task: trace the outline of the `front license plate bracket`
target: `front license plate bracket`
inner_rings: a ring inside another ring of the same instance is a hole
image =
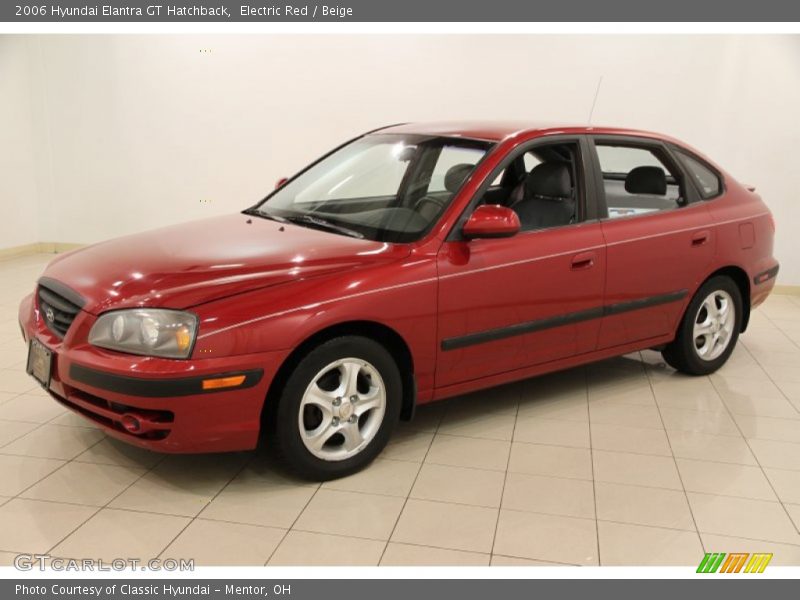
[[[39,382],[45,389],[49,388],[52,369],[52,352],[36,339],[32,339],[30,343],[29,348],[26,372]]]

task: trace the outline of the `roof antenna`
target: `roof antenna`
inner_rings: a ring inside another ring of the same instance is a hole
[[[590,111],[588,121],[588,125],[592,125],[592,119],[594,110],[596,105],[603,78],[602,74],[598,81],[593,101]]]

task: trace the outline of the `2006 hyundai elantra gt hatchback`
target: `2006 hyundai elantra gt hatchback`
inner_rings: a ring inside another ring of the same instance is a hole
[[[119,238],[60,255],[48,265],[34,293],[23,299],[18,316],[28,348],[27,370],[59,402],[101,426],[110,436],[161,452],[222,452],[255,448],[263,429],[290,467],[303,476],[322,480],[350,474],[367,464],[382,450],[399,418],[411,418],[416,405],[641,349],[658,348],[671,366],[692,376],[711,373],[727,361],[753,309],[773,288],[779,265],[772,256],[774,221],[760,197],[695,150],[672,138],[633,130],[487,123],[395,125],[374,131],[341,146],[280,185],[259,204],[243,212]]]

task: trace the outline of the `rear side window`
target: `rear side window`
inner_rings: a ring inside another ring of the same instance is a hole
[[[714,171],[699,160],[692,156],[680,150],[676,150],[676,154],[683,165],[695,182],[702,198],[709,199],[718,196],[722,190],[722,185],[719,177]]]
[[[669,167],[662,159],[658,150],[645,147],[620,145],[597,142],[596,148],[602,174],[606,201],[609,218],[627,217],[678,208],[684,204],[679,174]]]

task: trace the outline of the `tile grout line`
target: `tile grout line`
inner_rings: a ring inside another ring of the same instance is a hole
[[[4,419],[0,419],[0,421],[15,423],[20,423],[36,425],[33,429],[1,445],[0,446],[0,454],[11,456],[23,456],[31,458],[44,458],[42,457],[30,457],[27,455],[16,455],[3,452],[2,449],[31,434],[45,426],[51,423],[51,421],[62,416],[63,416],[63,413],[43,422],[24,421]],[[18,393],[0,404],[0,407],[25,395],[32,390],[38,389],[35,387],[25,392]],[[52,401],[52,398],[46,397],[46,399]],[[55,460],[65,460],[63,459],[52,459]],[[29,488],[26,488],[23,492]]]
[[[295,526],[305,511],[322,488],[322,483],[317,483],[314,492],[304,504],[302,508],[289,526],[285,530],[283,535],[267,558],[263,565],[263,566],[267,566],[283,543],[291,531],[293,531]],[[296,531],[302,531],[301,529]]]
[[[72,459],[67,460],[42,457],[32,457],[28,455],[16,454],[2,454],[6,456],[16,456],[22,458],[30,458],[44,460],[58,460],[65,463],[21,491],[21,494],[59,470],[67,464],[73,462],[81,464],[107,464],[105,463],[96,463],[89,461],[81,460],[81,456],[93,446],[111,438],[106,437],[96,442],[91,446]],[[570,481],[589,481],[589,479],[550,474],[540,474],[521,471],[508,471],[525,475],[532,475],[549,479],[562,479]],[[706,462],[736,466],[760,468],[758,464],[753,465],[709,460],[704,458],[682,457],[675,457],[692,462]],[[778,500],[771,500],[746,496],[697,491],[701,494],[757,500],[768,502],[778,502]],[[428,462],[424,464],[432,464],[488,472],[501,472],[497,469],[486,469],[461,465],[452,465],[445,463]],[[512,442],[517,444],[579,450],[589,450],[589,448],[566,446],[556,446],[549,444],[542,444],[526,442]],[[635,455],[640,456],[650,456],[664,458],[670,457],[662,454],[649,454],[615,450],[602,450],[603,452]],[[616,482],[608,482],[612,484],[647,489],[675,489],[657,486]],[[460,502],[444,501],[433,499],[425,499],[430,502],[449,503],[467,506],[479,506],[489,508],[495,508],[491,506]],[[380,459],[391,462],[411,463],[421,464],[421,462],[412,460],[391,458]],[[402,496],[377,492],[357,492],[376,496],[397,498]],[[136,509],[129,509],[138,512],[154,514],[161,514],[169,516],[188,516],[171,513],[162,513],[155,511],[136,511]],[[82,506],[94,506],[78,503],[70,502],[52,501]],[[790,472],[796,472],[796,469],[777,468],[775,469]],[[741,435],[735,436],[725,436],[734,439],[743,439]],[[54,425],[63,428],[76,427],[68,425]],[[110,465],[106,466],[119,467],[120,465]],[[45,501],[51,501],[47,499],[35,499]],[[12,500],[17,495],[8,497]],[[152,470],[155,466],[145,470]],[[508,440],[495,440],[499,442]],[[448,436],[452,437],[463,437],[461,436]],[[205,510],[205,506],[201,511]]]
[[[672,443],[666,428],[660,406],[656,400],[656,409],[664,427],[665,435],[670,452],[672,456],[672,461],[676,471],[683,493],[695,530],[699,542],[704,553],[706,552],[706,547],[700,532],[694,512],[690,501],[688,495],[685,484],[672,447]],[[643,362],[644,370],[649,383],[652,395],[656,399],[656,395],[651,376],[647,364]],[[640,350],[639,355],[643,358]]]
[[[7,423],[15,423],[29,425],[37,425],[32,429],[25,432],[20,435],[9,440],[0,446],[0,455],[7,456],[21,456],[31,458],[41,458],[39,457],[30,457],[26,455],[19,455],[3,452],[2,449],[18,441],[41,428],[45,423],[40,424],[16,421],[12,421],[0,420],[1,421]],[[51,459],[55,461],[59,459]]]
[[[37,457],[26,455],[21,455],[3,454],[3,456],[14,456],[22,458],[30,458],[42,460],[58,460],[63,462],[57,468],[38,479],[33,483],[24,488],[12,497],[12,499],[26,499],[21,497],[21,495],[47,478],[61,470],[73,462],[77,462],[74,460],[79,456],[103,441],[106,437],[105,434],[104,436],[81,451],[75,456],[69,459],[62,459],[42,457]],[[32,430],[20,438],[21,439],[43,427],[47,423],[43,423],[38,427]]]
[[[11,396],[4,401],[0,403],[0,407],[11,401],[17,399],[19,396],[26,395],[29,391],[37,389],[35,387],[23,392],[11,392],[3,390],[0,390],[0,393],[11,394]],[[4,369],[0,369],[0,373]]]
[[[76,455],[69,459],[31,456],[23,454],[21,455],[5,453],[2,449],[32,434],[46,426],[51,424],[51,421],[64,415],[61,414],[43,423],[39,423],[38,426],[19,437],[12,440],[0,447],[0,455],[5,456],[13,456],[21,458],[26,458],[38,460],[57,460],[62,461],[62,464],[28,486],[19,491],[15,495],[11,496],[5,504],[14,499],[27,500],[31,500],[31,498],[23,498],[21,495],[51,476],[60,471],[73,462],[82,462],[75,460],[80,456],[108,438],[106,434],[95,442],[83,449]],[[75,427],[79,429],[88,429],[100,431],[102,434],[102,430],[94,427],[90,428]],[[56,425],[60,427],[73,427],[68,425]],[[23,392],[16,397],[26,395]]]
[[[636,522],[622,521],[610,519],[598,519],[602,522],[625,525],[630,525],[652,529],[689,533],[694,532],[693,530]],[[756,538],[741,536],[733,536],[727,533],[713,532],[700,532],[700,535],[716,535],[726,537],[740,537],[744,539],[761,542],[778,544],[800,548],[800,544],[772,539]],[[292,531],[323,535],[333,535],[350,539],[377,542],[385,541],[375,538],[349,535],[333,534],[311,529],[299,529],[293,528]],[[467,550],[414,542],[398,542],[402,544],[426,548],[431,548],[477,554],[489,554],[472,550]],[[285,529],[281,527],[207,518],[203,520],[235,525],[245,525],[265,529]],[[535,511],[526,511],[515,509],[505,509],[510,512],[548,516],[565,516],[586,521],[593,519],[590,517],[577,517],[569,515],[560,515]],[[160,513],[152,513],[138,510],[122,508],[113,508],[113,510],[141,514],[152,514],[156,515],[189,518],[184,515],[179,515]],[[496,556],[509,556],[531,560],[540,560],[559,563],[561,561],[551,561],[507,554],[496,554]],[[32,502],[59,503],[55,501],[37,499]]]
[[[436,427],[426,450],[425,454],[420,462],[414,479],[407,493],[400,511],[399,511],[396,519],[391,531],[388,536],[376,566],[380,566],[390,543],[409,500],[414,487],[425,464],[434,442],[439,434],[439,430],[449,411],[449,407],[447,405],[437,421]]]
[[[164,546],[160,552],[154,558],[160,558],[169,547],[188,527],[192,525],[199,516],[219,495],[222,491],[228,487],[233,480],[249,466],[254,459],[254,455],[243,461],[243,464],[233,475],[208,501],[194,516],[191,516],[189,522],[168,542]]]
[[[781,335],[799,349],[800,349],[800,345],[790,336],[786,334],[780,326],[776,325],[771,317],[767,313],[762,310],[760,312],[764,317],[773,327],[779,331]]]
[[[584,376],[587,410],[587,415],[589,427],[589,433],[590,457],[592,480],[593,500],[596,537],[597,558],[598,566],[602,566],[601,558],[599,525],[597,505],[597,483],[595,474],[594,453],[594,446],[592,432],[591,409],[591,404],[589,401],[589,379],[588,370],[584,370]]]
[[[778,390],[790,406],[800,415],[800,410],[789,398],[777,382],[773,378],[764,366],[758,359],[756,355],[743,343],[742,345],[745,350],[762,370],[769,380]],[[784,336],[785,335],[780,329],[776,327]],[[723,397],[723,404],[725,402],[727,408],[727,402],[726,404]],[[786,336],[793,343],[795,342]],[[765,314],[765,318],[769,319]],[[721,395],[717,390],[718,395]],[[753,416],[759,416],[758,414]]]
[[[303,514],[322,487],[321,483],[317,484],[313,494],[311,495],[290,525],[286,529],[278,542],[263,564],[263,566],[267,566],[290,533]]]
[[[714,535],[729,537],[739,537],[767,543],[775,543],[800,548],[800,543],[796,544],[789,542],[758,538],[751,538],[715,532],[700,532],[696,530],[634,522],[622,521],[611,519],[599,519],[600,522],[640,527],[668,531]],[[420,547],[431,548],[476,554],[488,554],[483,552],[443,546],[438,546],[416,542],[405,542],[398,542],[405,545],[412,545]],[[296,531],[324,535],[339,535],[346,538],[370,541],[384,541],[379,539],[359,536],[332,534],[326,532],[309,529],[292,529]],[[570,515],[558,515],[533,511],[524,511],[516,509],[504,509],[510,512],[548,516],[560,516],[587,521],[594,519],[591,517],[577,517]],[[543,560],[547,562],[561,562],[542,559],[519,556],[519,558],[528,558],[528,560]],[[498,556],[517,556],[504,554],[494,554]],[[261,526],[267,528],[275,528],[268,526]]]
[[[428,498],[413,498],[409,496],[408,499],[435,504],[443,504],[464,507],[494,509],[498,507],[482,504],[474,504],[450,500],[443,500]],[[746,496],[697,491],[690,492],[697,495],[746,500],[774,504],[780,504],[779,499],[771,500]],[[118,506],[111,509],[121,511],[171,517],[191,518],[191,515],[164,512]],[[641,485],[611,481],[602,481],[601,483],[615,486],[648,490],[672,492],[681,492],[681,489]],[[271,528],[286,529],[281,526],[264,524],[197,515],[199,519],[218,522]],[[403,496],[394,495],[383,493],[356,491],[336,488],[323,488],[329,491],[383,498],[396,499],[403,499]],[[43,498],[28,498],[20,497],[19,500],[29,500],[39,502],[93,508],[99,505]],[[593,517],[579,516],[563,513],[521,509],[517,508],[505,508],[504,510],[517,512],[555,516],[563,516],[578,519],[593,519]],[[567,479],[542,475],[531,474],[516,472],[511,473],[547,479],[555,479],[590,483],[585,479]],[[642,525],[670,529],[674,528],[658,525],[648,525],[642,522]],[[800,503],[788,502],[787,504],[800,506]],[[319,531],[330,535],[343,535]],[[602,521],[611,521],[608,519],[598,519]],[[15,498],[6,496],[10,500]],[[344,536],[348,537],[361,537],[359,536]],[[96,464],[94,463],[80,463],[84,464]],[[100,465],[104,466],[116,466],[114,465]]]
[[[570,446],[555,444],[548,444],[537,442],[502,440],[494,438],[484,438],[460,436],[454,436],[450,434],[438,434],[449,437],[458,437],[463,439],[510,443],[531,446],[557,448],[567,450],[591,450],[586,446]],[[637,456],[645,456],[667,458],[671,455],[653,453],[639,452],[628,450],[608,449],[596,448],[598,452],[629,454]],[[699,461],[727,465],[757,466],[742,463],[675,455],[682,460]],[[452,466],[467,469],[490,472],[502,472],[502,469],[494,469],[464,465],[458,465],[432,461],[427,464],[434,464],[442,466]],[[695,433],[695,431],[679,429],[631,428],[647,431],[672,433]],[[5,452],[0,447],[0,455],[47,460],[67,460]],[[705,433],[698,432],[702,435],[727,438],[737,440],[742,439],[742,435]],[[753,438],[761,440],[796,445],[800,446],[800,442],[795,442],[770,438]],[[418,463],[421,461],[388,457],[379,459],[407,463]],[[78,426],[52,424],[56,427],[89,429]],[[551,475],[545,475],[549,477],[568,479],[580,479],[582,478]],[[21,436],[23,437],[35,431],[38,427]],[[797,471],[799,469],[790,469],[785,468],[781,470]],[[79,460],[76,456],[75,462],[90,462]],[[577,421],[563,421],[573,423],[580,423]],[[8,443],[12,443],[22,438],[18,438]]]
[[[429,545],[410,542],[402,542],[401,544],[417,548],[434,549],[438,550],[462,552],[466,554],[472,554],[489,557],[489,554],[474,551],[470,551],[439,546]],[[544,562],[555,565],[578,566],[571,563],[567,563],[542,559],[530,559],[526,557],[509,554],[497,555],[499,556]],[[372,538],[368,538],[353,536],[340,536],[349,539],[363,541],[378,542],[383,541]],[[327,535],[332,535],[321,532],[310,530],[296,529],[293,531],[298,531],[304,533]],[[261,527],[265,529],[281,529],[273,526],[265,526],[253,525],[256,527]],[[25,553],[21,551],[11,550],[4,551],[14,553],[14,552]]]
[[[27,491],[64,468],[68,465],[74,462],[81,462],[76,459],[108,438],[104,433],[101,438],[68,460],[62,459],[44,459],[47,460],[63,460],[62,464],[33,483],[19,491],[3,504],[9,504],[13,499],[26,500],[38,500],[30,498],[23,498],[21,495]],[[90,516],[79,524],[63,537],[58,542],[48,549],[48,554],[71,535],[95,516],[119,495],[123,493],[131,486],[157,466],[163,458],[154,465],[150,469],[145,471],[104,505],[99,507],[91,507],[96,509]],[[36,427],[20,437],[10,441],[2,446],[3,448],[50,424],[55,419],[62,417],[63,413],[41,423]],[[25,395],[29,392],[38,388],[33,387],[32,388],[18,394],[7,400],[4,404]],[[17,455],[26,458],[42,458],[23,455]],[[70,503],[65,503],[53,502],[57,504],[72,504]],[[2,454],[6,456],[14,456],[16,455]],[[90,507],[86,505],[80,505],[88,508]],[[68,415],[70,411],[65,411]],[[62,427],[72,427],[66,425]]]
[[[527,390],[531,380],[527,379],[520,383],[520,389],[516,407],[509,448],[499,502],[497,509],[497,514],[489,556],[489,563],[490,567],[495,554],[495,549],[500,518],[502,513],[504,496],[509,474],[509,470],[511,455],[513,447],[522,400],[522,393]]]
[[[106,504],[99,507],[92,514],[59,540],[59,541],[48,549],[47,554],[49,554],[57,547],[92,519],[103,510],[109,506],[112,502],[163,462],[166,457],[163,457],[151,467],[143,472],[127,486],[126,486],[117,494],[112,497]],[[106,435],[95,444],[85,450],[82,454],[109,438]],[[59,470],[68,464],[76,461],[74,458],[58,469]],[[22,492],[26,491],[31,488],[27,488]],[[36,483],[41,482],[43,479]]]
[[[759,458],[750,445],[750,440],[745,436],[738,423],[733,417],[726,405],[730,417],[734,420],[734,424],[740,432],[747,446],[757,463],[763,477],[765,478],[777,500],[790,522],[794,528],[796,533],[800,534],[800,524],[795,523],[784,502],[780,495],[776,491],[773,483],[767,474]],[[713,381],[712,380],[712,385],[719,395],[719,393]]]

